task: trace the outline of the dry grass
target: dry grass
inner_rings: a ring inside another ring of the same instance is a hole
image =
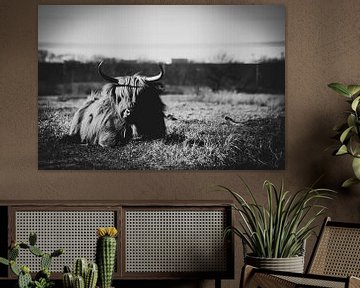
[[[104,148],[96,146],[71,143],[66,136],[72,116],[79,105],[80,100],[76,99],[61,102],[55,97],[40,98],[39,103],[39,169],[154,169],[158,170],[169,169],[233,169],[284,169],[284,113],[283,96],[253,95],[245,95],[241,96],[231,93],[220,92],[207,95],[167,95],[162,97],[167,106],[166,115],[167,136],[163,139],[148,141],[132,141],[126,145],[113,148]],[[236,125],[231,124],[224,119],[226,115],[240,122]]]

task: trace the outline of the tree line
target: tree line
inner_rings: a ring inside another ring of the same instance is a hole
[[[162,81],[165,86],[165,92],[170,93],[177,91],[177,93],[181,93],[181,87],[208,87],[214,91],[227,90],[250,93],[279,93],[283,94],[285,90],[285,59],[275,60],[252,64],[234,63],[180,63],[164,64],[165,75]],[[98,61],[87,62],[85,63],[73,60],[61,62],[48,62],[42,61],[39,57],[38,69],[39,95],[56,95],[63,94],[65,86],[71,87],[72,83],[82,83],[83,85],[103,82],[97,71]],[[132,75],[136,73],[149,76],[159,73],[159,68],[156,63],[145,62],[141,63],[134,61],[108,59],[104,61],[103,70],[106,74],[113,76],[119,76]]]

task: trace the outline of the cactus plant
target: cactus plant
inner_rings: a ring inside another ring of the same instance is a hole
[[[64,252],[63,249],[58,249],[51,253],[52,254],[45,253],[39,248],[36,246],[37,237],[34,232],[30,233],[29,240],[29,244],[23,242],[17,243],[14,241],[12,241],[8,252],[8,259],[0,257],[0,264],[3,264],[9,266],[14,274],[18,277],[18,284],[19,288],[27,288],[31,287],[40,288],[46,288],[51,287],[53,283],[50,280],[50,273],[49,269],[51,264],[52,258],[60,256]],[[28,266],[19,267],[16,262],[20,249],[28,250],[29,252],[38,257],[41,257],[41,271],[38,272],[35,277],[35,281],[33,281],[30,274],[30,270]]]
[[[15,261],[19,254],[19,246],[17,246],[13,248],[8,251],[8,256],[9,260],[11,260]]]
[[[114,269],[116,254],[116,237],[118,232],[115,227],[102,227],[97,229],[97,234],[98,236],[96,250],[96,259],[99,271],[99,283],[100,288],[110,288],[112,279],[112,276]]]
[[[95,288],[97,283],[98,275],[98,268],[96,264],[91,262],[90,261],[89,265],[87,259],[83,258],[77,258],[74,264],[74,270],[72,274],[71,270],[69,266],[64,266],[63,279],[63,288],[76,288],[80,287],[87,288]]]
[[[31,275],[30,274],[30,270],[27,266],[23,266],[21,269],[21,270],[18,277],[18,284],[19,288],[27,288],[31,285],[32,281]]]
[[[51,274],[48,268],[44,268],[38,272],[35,276],[35,280],[39,280],[43,279],[48,280],[50,279],[50,276]]]
[[[95,288],[96,286],[97,281],[98,277],[98,267],[96,263],[89,263],[85,278],[85,288]]]
[[[74,286],[74,277],[72,273],[70,272],[65,272],[67,273],[63,273],[62,279],[63,285],[64,288],[73,288]]]
[[[52,258],[52,256],[50,254],[46,253],[44,253],[41,258],[41,264],[40,262],[41,269],[45,269],[45,268],[49,269],[51,264]]]
[[[30,245],[28,249],[29,249],[30,252],[34,255],[38,257],[42,257],[44,253],[40,250],[41,249],[35,246]]]
[[[74,277],[73,286],[74,284],[74,288],[85,288],[85,285],[83,277],[79,275],[77,275]]]
[[[88,266],[88,262],[86,258],[78,258],[75,262],[74,268],[74,272],[75,276],[81,276],[84,280],[85,278],[86,273]]]

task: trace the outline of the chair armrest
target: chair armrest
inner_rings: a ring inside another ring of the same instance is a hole
[[[272,275],[273,274],[264,273],[259,269],[249,265],[245,265],[243,268],[242,273],[240,287],[243,288],[259,288],[257,287],[266,288],[282,287],[285,288],[296,288],[296,284],[289,281]]]
[[[360,288],[360,278],[352,276],[350,276],[349,279],[349,286],[347,287],[352,288]]]
[[[343,288],[347,287],[352,288],[360,288],[360,279],[355,277],[338,277],[310,274],[305,274],[289,272],[284,272],[261,269],[246,265],[243,269],[240,288],[248,288],[259,287],[263,288],[282,287],[286,288],[305,287],[312,286],[310,287],[335,288]]]
[[[242,269],[241,277],[240,282],[240,288],[245,288],[247,287],[255,268],[249,265],[244,265]]]

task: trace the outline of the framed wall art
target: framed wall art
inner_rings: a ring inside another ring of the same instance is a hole
[[[285,163],[285,8],[280,5],[38,5],[38,168],[42,170],[79,170],[231,170],[284,169]]]

